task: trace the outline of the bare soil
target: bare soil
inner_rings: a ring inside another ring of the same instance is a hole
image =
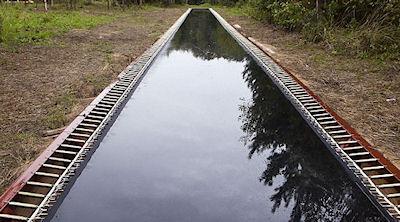
[[[115,79],[118,74],[132,61],[141,54],[164,33],[184,11],[184,8],[152,8],[152,9],[124,12],[126,15],[109,24],[101,26],[88,30],[73,30],[61,36],[55,37],[50,44],[37,46],[27,45],[12,50],[0,47],[0,105],[1,109],[0,116],[0,193],[11,183],[52,140],[52,136],[44,136],[42,132],[68,125],[101,90]]]
[[[363,59],[350,56],[333,54],[325,45],[306,43],[298,33],[291,33],[257,21],[245,16],[234,15],[223,9],[218,10],[231,25],[238,24],[246,35],[254,38],[263,44],[273,48],[276,53],[274,57],[279,60],[283,65],[291,70],[311,89],[318,95],[343,118],[349,122],[352,126],[378,150],[379,150],[398,167],[400,167],[400,93],[400,61],[379,61],[372,59]]]

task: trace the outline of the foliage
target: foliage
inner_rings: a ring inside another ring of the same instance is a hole
[[[60,10],[50,11],[46,13],[42,12],[37,12],[29,7],[25,7],[9,5],[2,5],[0,8],[0,19],[1,23],[0,42],[5,45],[11,45],[29,43],[35,43],[42,42],[57,34],[63,33],[74,28],[90,28],[100,24],[108,22],[114,19],[110,16],[102,15],[92,15],[79,11],[70,11]]]
[[[302,27],[304,22],[304,19],[307,18],[310,13],[307,9],[303,6],[299,2],[291,3],[286,2],[282,3],[275,2],[272,6],[272,21],[278,25],[291,30],[298,29]]]
[[[370,0],[275,0],[243,0],[236,6],[247,14],[258,20],[270,23],[278,27],[291,31],[297,31],[302,33],[305,41],[325,44],[324,45],[334,53],[340,53],[353,54],[362,57],[367,56],[371,57],[373,56],[384,57],[387,59],[397,59],[400,53],[400,0],[384,0],[380,1]],[[223,4],[223,0],[219,3]]]

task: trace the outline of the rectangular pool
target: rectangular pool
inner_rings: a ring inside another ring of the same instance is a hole
[[[55,222],[88,221],[104,222],[123,221],[157,222],[162,221],[178,222],[225,221],[233,222],[256,221],[384,221],[380,214],[350,179],[297,112],[257,64],[224,29],[208,10],[193,10],[175,35],[160,53],[137,88],[51,220]]]

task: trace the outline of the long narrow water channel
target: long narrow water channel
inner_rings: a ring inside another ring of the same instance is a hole
[[[254,221],[382,221],[381,216],[364,195],[351,181],[318,138],[255,62],[228,34],[209,11],[194,9],[173,38],[161,52],[109,131],[52,219],[61,222],[92,221],[100,222],[121,221],[157,222],[164,221],[176,222],[219,221],[239,222]]]

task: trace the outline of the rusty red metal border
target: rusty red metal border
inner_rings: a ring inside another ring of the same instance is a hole
[[[322,99],[317,95],[306,85],[298,78],[296,73],[291,69],[284,66],[278,59],[274,58],[272,54],[267,51],[263,45],[252,37],[247,37],[247,35],[241,32],[241,34],[254,44],[274,61],[278,65],[286,72],[300,85],[316,100],[317,100],[324,109],[334,117],[339,124],[353,136],[353,138],[369,152],[383,165],[400,181],[400,169],[398,168],[379,151],[375,150],[372,145],[361,136],[348,122],[338,115],[335,111],[322,101]]]
[[[87,114],[89,114],[93,109],[101,100],[111,89],[115,83],[115,82],[104,89],[85,109],[85,110],[80,113],[56,139],[39,155],[21,175],[10,185],[0,197],[0,212],[3,211],[7,204],[22,188],[30,179],[34,174],[47,160],[68,136],[83,120]]]

